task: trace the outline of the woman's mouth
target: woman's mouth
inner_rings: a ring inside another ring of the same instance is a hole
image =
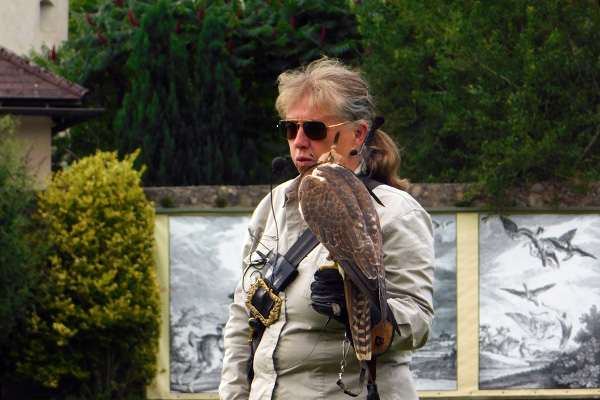
[[[302,167],[306,167],[310,165],[315,163],[317,161],[316,158],[315,158],[308,156],[300,156],[296,158],[296,164],[298,168]]]

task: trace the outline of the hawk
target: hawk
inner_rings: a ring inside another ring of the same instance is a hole
[[[384,324],[388,316],[387,299],[385,284],[385,274],[383,261],[382,238],[379,217],[368,189],[352,170],[337,162],[333,162],[338,133],[331,152],[322,156],[327,162],[321,161],[301,175],[298,188],[299,210],[309,228],[330,253],[330,257],[340,268],[344,277],[344,288],[351,335],[356,355],[359,360],[371,360],[372,352],[370,305],[372,301],[380,310]]]

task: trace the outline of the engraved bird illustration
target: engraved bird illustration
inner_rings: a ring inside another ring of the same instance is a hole
[[[330,257],[340,268],[344,277],[344,285],[351,335],[356,355],[359,360],[371,360],[372,354],[370,305],[372,301],[380,310],[384,323],[390,314],[387,305],[381,231],[379,217],[368,189],[352,170],[333,160],[341,157],[335,153],[339,131],[330,153],[325,153],[317,165],[303,174],[298,187],[299,210],[307,225],[330,253]]]
[[[514,289],[506,288],[500,288],[503,290],[532,302],[537,306],[541,305],[540,304],[537,298],[540,294],[555,286],[557,284],[553,283],[534,289],[530,289],[526,283],[523,283],[524,291]]]
[[[527,228],[519,228],[516,223],[507,217],[500,214],[500,219],[507,234],[512,240],[521,240],[529,246],[529,250],[531,255],[540,259],[544,267],[549,265],[558,268],[560,267],[558,259],[554,251],[554,247],[550,245],[548,241],[540,238],[540,236],[545,230],[540,226],[535,232]]]
[[[576,255],[597,259],[594,255],[581,249],[580,247],[574,246],[571,242],[576,233],[577,229],[571,229],[562,235],[558,238],[552,237],[545,239],[553,245],[556,249],[566,253],[566,255],[563,259],[564,262]]]

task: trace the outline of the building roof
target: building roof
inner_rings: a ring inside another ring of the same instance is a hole
[[[0,45],[0,114],[35,115],[51,115],[55,123],[53,133],[67,128],[72,125],[86,121],[101,113],[103,109],[88,109],[82,108],[87,89],[47,70],[7,49]]]

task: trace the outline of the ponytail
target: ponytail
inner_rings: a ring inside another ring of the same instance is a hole
[[[374,133],[372,141],[368,147],[368,155],[364,158],[367,165],[370,177],[381,182],[404,191],[408,191],[409,184],[408,180],[399,178],[398,172],[401,160],[399,154],[398,147],[391,137],[384,132],[378,129]]]

